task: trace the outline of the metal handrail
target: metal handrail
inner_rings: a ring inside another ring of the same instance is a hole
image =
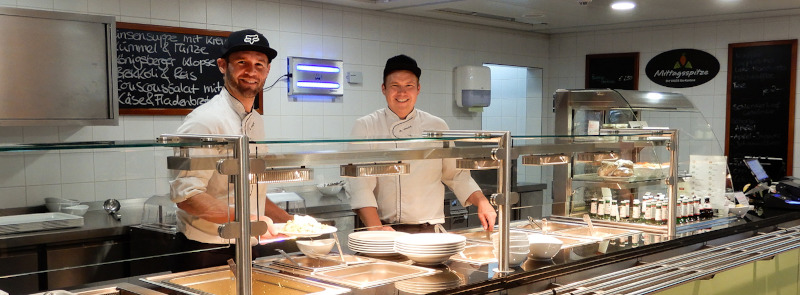
[[[771,257],[789,250],[800,248],[800,225],[792,228],[759,235],[715,247],[711,247],[666,259],[642,265],[557,287],[537,294],[557,294],[569,291],[569,294],[587,294],[595,292],[613,294],[621,293],[630,294],[644,294],[664,289],[697,279],[704,278],[729,269],[756,261]],[[635,277],[627,276],[636,273]],[[662,273],[669,273],[666,277]]]

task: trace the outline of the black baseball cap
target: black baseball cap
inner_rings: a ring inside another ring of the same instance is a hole
[[[419,78],[421,74],[421,69],[417,65],[416,61],[412,58],[408,56],[402,54],[389,58],[387,61],[383,73],[384,83],[387,76],[393,72],[402,70],[406,70],[410,71],[415,74],[416,77]]]
[[[222,46],[222,51],[221,58],[225,58],[233,52],[242,51],[256,51],[261,52],[267,55],[269,62],[271,62],[277,55],[277,50],[270,48],[267,38],[263,35],[252,29],[246,29],[231,33]]]

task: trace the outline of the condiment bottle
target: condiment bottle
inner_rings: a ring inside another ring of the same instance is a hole
[[[591,198],[590,205],[590,211],[589,213],[590,217],[595,218],[596,218],[597,214],[598,204],[597,198]]]
[[[652,214],[653,212],[653,208],[654,204],[651,202],[647,202],[646,207],[647,207],[644,212],[644,215],[645,223],[650,224],[652,224],[653,218]]]
[[[623,200],[622,202],[622,206],[621,206],[619,211],[620,213],[620,219],[624,221],[626,221],[629,219],[630,215],[630,201],[628,200]]]
[[[641,217],[642,217],[641,210],[640,200],[636,198],[633,202],[633,206],[631,212],[631,217],[632,221],[637,222],[642,222]]]
[[[620,216],[619,215],[619,208],[616,200],[611,200],[610,203],[611,204],[610,208],[610,212],[609,219],[615,221],[619,221]]]

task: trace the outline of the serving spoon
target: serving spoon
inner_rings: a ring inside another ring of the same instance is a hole
[[[121,206],[119,201],[115,199],[108,199],[103,203],[103,207],[106,212],[107,212],[118,221],[121,220],[121,215],[116,212],[119,211],[119,210]]]

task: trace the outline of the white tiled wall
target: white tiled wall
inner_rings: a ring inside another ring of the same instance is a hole
[[[750,19],[735,21],[726,21],[620,30],[586,32],[552,35],[549,43],[550,49],[549,76],[545,93],[552,93],[557,89],[584,88],[585,55],[590,54],[628,52],[640,52],[639,73],[639,89],[683,93],[698,107],[710,124],[715,135],[724,146],[726,107],[728,44],[733,43],[793,39],[800,39],[800,16],[792,16]],[[650,81],[645,75],[645,66],[650,59],[661,52],[681,48],[691,48],[705,51],[715,56],[720,61],[720,71],[714,79],[706,84],[695,87],[679,89],[663,87]],[[794,159],[800,159],[800,128],[795,128]],[[545,98],[543,110],[552,109],[552,100]],[[800,161],[794,160],[793,171],[800,169]],[[544,112],[549,119],[546,123],[552,122],[553,112]],[[548,126],[546,130],[552,131],[554,127]],[[795,127],[800,122],[795,118]]]
[[[286,72],[286,56],[298,56],[344,60],[345,70],[363,72],[364,84],[345,85],[345,97],[334,102],[295,102],[288,99],[284,80],[265,94],[265,122],[268,138],[330,138],[347,136],[355,119],[384,106],[385,100],[380,91],[381,73],[386,59],[402,52],[415,58],[423,70],[421,78],[422,93],[416,106],[444,118],[452,129],[476,129],[481,127],[480,115],[458,108],[452,98],[452,69],[459,65],[480,65],[488,63],[544,68],[548,60],[548,37],[544,35],[487,28],[349,8],[297,0],[263,1],[243,0],[0,0],[0,6],[111,15],[124,22],[231,31],[246,28],[254,28],[264,34],[279,53],[266,83],[271,83]],[[92,201],[110,198],[139,198],[168,192],[164,155],[170,154],[169,150],[132,149],[123,151],[96,150],[92,151],[46,152],[0,155],[0,208],[9,208],[40,205],[45,197],[64,197]],[[173,133],[182,120],[181,116],[122,116],[119,126],[68,127],[62,126],[38,127],[0,127],[0,143],[27,143],[69,141],[153,139],[162,133]]]

